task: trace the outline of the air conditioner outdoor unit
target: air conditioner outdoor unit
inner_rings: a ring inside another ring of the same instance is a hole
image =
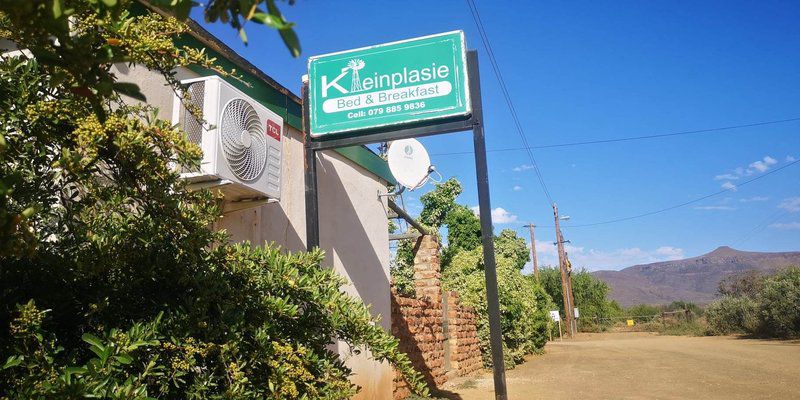
[[[282,135],[283,119],[279,116],[217,76],[209,76],[181,81],[182,87],[189,94],[182,99],[175,95],[173,110],[173,123],[179,124],[187,134],[190,141],[200,146],[203,152],[200,168],[193,170],[183,167],[181,175],[193,185],[200,187],[214,187],[223,193],[225,200],[236,201],[255,199],[280,199],[282,161]],[[192,104],[194,109],[201,110],[204,122],[197,119],[184,103]]]

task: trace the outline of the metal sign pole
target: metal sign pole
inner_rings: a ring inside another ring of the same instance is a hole
[[[477,120],[473,127],[474,147],[479,204],[479,211],[484,260],[484,267],[487,295],[487,306],[489,317],[490,336],[495,394],[495,400],[507,400],[504,360],[502,345],[503,340],[502,333],[493,236],[493,226],[491,212],[487,161],[480,84],[477,55],[476,51],[469,51],[467,55],[468,68],[472,78],[470,87],[473,111],[473,117]]]
[[[307,81],[303,83],[302,93],[303,103],[303,109],[302,124],[304,132],[305,148],[305,168],[304,172],[305,192],[306,224],[306,247],[309,251],[320,245],[319,236],[319,213],[318,200],[317,167],[316,163],[317,151],[314,147],[310,145],[311,138],[308,133],[310,128],[308,123],[309,109],[309,87]]]
[[[308,95],[308,85],[304,82],[303,93],[304,107],[303,124],[305,132],[306,167],[305,172],[306,228],[306,242],[308,251],[319,246],[319,205],[316,162],[317,152],[328,149],[367,144],[390,140],[472,130],[473,132],[482,240],[484,257],[484,268],[487,293],[487,307],[489,319],[491,353],[493,365],[495,400],[507,400],[507,395],[502,344],[503,342],[494,248],[487,161],[477,54],[473,49],[467,52],[467,68],[470,78],[470,96],[472,103],[472,115],[467,119],[459,121],[447,121],[437,124],[393,130],[383,129],[357,136],[345,136],[333,139],[312,139],[308,133]]]

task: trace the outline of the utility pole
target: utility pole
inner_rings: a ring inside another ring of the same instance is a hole
[[[573,300],[571,285],[571,275],[568,269],[568,262],[564,246],[565,242],[561,233],[560,226],[560,218],[558,212],[557,204],[553,202],[553,208],[555,221],[556,239],[556,244],[558,249],[559,263],[561,274],[562,288],[562,292],[566,323],[569,328],[568,332],[571,339],[574,335],[573,328],[574,317]]]
[[[569,297],[569,301],[571,305],[572,315],[572,325],[570,328],[574,336],[577,332],[577,320],[575,310],[575,304],[573,295],[572,276],[572,265],[568,258],[568,254],[565,250],[564,257],[566,266],[567,276],[568,291]],[[568,240],[564,242],[569,242]],[[562,238],[563,241],[563,235]]]
[[[523,226],[529,228],[530,233],[531,249],[531,253],[533,266],[533,270],[537,283],[539,280],[539,273],[537,257],[535,245],[535,235],[534,231],[535,229],[535,225],[531,223]]]

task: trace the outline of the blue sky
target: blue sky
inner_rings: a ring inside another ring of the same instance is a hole
[[[647,135],[730,126],[800,117],[800,2],[544,2],[475,0],[531,146]],[[573,264],[592,270],[622,268],[633,264],[701,255],[723,244],[752,251],[800,251],[800,163],[738,188],[692,205],[644,218],[593,227],[570,227],[639,214],[685,202],[775,170],[800,157],[800,121],[745,128],[667,138],[534,150],[546,183],[562,214],[572,217],[563,226]],[[245,48],[231,29],[216,24],[207,28],[283,85],[298,93],[308,56],[457,29],[466,31],[468,47],[479,50],[488,149],[497,149],[522,146],[465,1],[298,1],[295,6],[282,5],[287,19],[296,22],[304,53],[292,60],[275,33],[254,24],[247,29],[251,44]],[[543,263],[555,263],[552,223],[551,211],[524,151],[489,153],[491,192],[497,230],[511,227],[527,238],[526,222],[539,223],[537,248]],[[422,139],[442,175],[458,177],[466,189],[458,201],[469,206],[477,204],[473,155],[442,155],[472,149],[471,134],[461,133]],[[430,185],[405,197],[411,213],[419,212],[419,195],[430,189]]]

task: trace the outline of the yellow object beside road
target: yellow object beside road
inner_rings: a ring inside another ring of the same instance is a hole
[[[627,322],[627,326],[634,326],[634,320],[630,319],[628,319]]]

